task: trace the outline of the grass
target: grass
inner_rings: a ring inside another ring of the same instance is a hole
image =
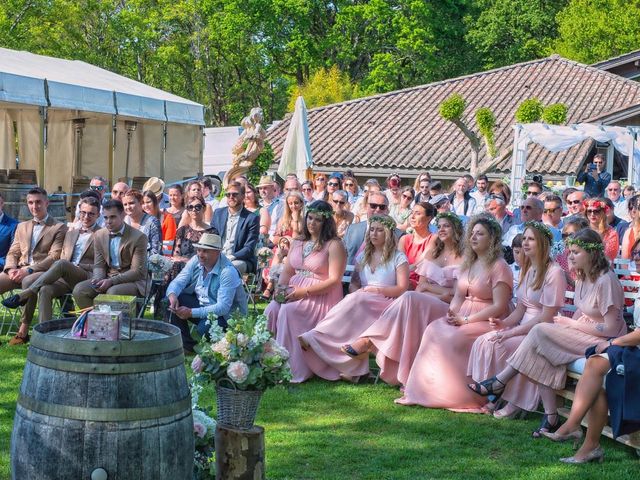
[[[576,467],[560,464],[557,458],[572,455],[571,445],[532,439],[529,434],[539,423],[540,415],[530,415],[530,419],[522,421],[500,421],[487,416],[453,413],[445,411],[395,405],[392,400],[400,395],[396,389],[385,385],[332,383],[314,380],[301,385],[268,390],[263,397],[258,415],[257,424],[265,426],[267,473],[269,479],[419,479],[575,479],[638,479],[638,458],[633,450],[603,437],[606,459],[603,465],[594,464]],[[0,349],[0,479],[9,479],[9,445],[16,399],[26,355],[26,347],[8,347],[4,341]],[[215,403],[214,393],[211,388],[202,395],[201,403]]]

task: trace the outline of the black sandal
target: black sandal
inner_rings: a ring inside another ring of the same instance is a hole
[[[367,352],[358,353],[350,344],[346,344],[348,345],[344,345],[341,347],[341,351],[347,355],[353,358],[357,358],[361,356],[362,355],[367,354]]]
[[[469,389],[482,396],[493,396],[497,397],[505,390],[506,384],[501,381],[495,376],[481,382],[473,382],[473,384],[469,384],[467,385]],[[492,385],[496,382],[501,385],[494,389]],[[485,391],[483,393],[483,387]]]
[[[554,414],[544,414],[539,428],[532,432],[532,438],[542,438],[543,436],[541,432],[555,433],[561,425],[560,418],[557,412]],[[555,424],[551,424],[548,419],[549,415],[557,417]]]

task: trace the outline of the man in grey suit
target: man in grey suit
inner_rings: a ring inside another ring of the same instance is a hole
[[[355,256],[362,251],[366,232],[368,225],[367,220],[362,222],[351,224],[348,229],[343,239],[347,253],[347,264],[352,266],[355,262]],[[380,192],[374,192],[369,195],[367,207],[367,217],[369,218],[375,215],[389,215],[388,201],[387,196]],[[404,232],[396,228],[394,233],[398,239]]]

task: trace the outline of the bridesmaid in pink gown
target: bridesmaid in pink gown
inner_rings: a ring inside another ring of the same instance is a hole
[[[425,329],[432,320],[445,316],[454,293],[454,287],[462,257],[462,246],[463,228],[461,220],[451,212],[437,215],[438,232],[433,248],[426,252],[427,256],[417,268],[420,278],[416,291],[406,292],[392,303],[368,329],[362,333],[361,337],[345,347],[359,354],[363,352],[376,352],[376,361],[380,369],[380,378],[390,385],[405,384],[407,379]]]
[[[445,408],[458,411],[480,411],[486,401],[465,387],[468,381],[467,368],[471,347],[476,338],[490,330],[489,318],[503,318],[510,313],[513,279],[511,269],[502,258],[501,237],[501,226],[488,214],[480,214],[471,218],[466,231],[464,261],[457,281],[456,292],[446,316],[432,322],[426,329],[422,337],[421,344],[405,386],[404,396],[395,402],[410,405],[416,404],[432,408]]]
[[[575,304],[577,308],[573,318],[556,316],[553,323],[541,323],[534,326],[513,354],[507,360],[507,366],[493,377],[483,381],[469,384],[469,388],[481,395],[500,394],[511,381],[520,373],[538,384],[545,413],[539,428],[533,432],[533,437],[540,437],[543,432],[554,432],[559,426],[555,391],[565,386],[566,377],[566,365],[584,356],[585,349],[608,338],[626,334],[627,328],[622,316],[624,301],[623,289],[616,275],[611,269],[600,234],[588,228],[577,232],[566,241],[570,248],[569,260],[577,275],[575,290]]]
[[[516,349],[534,325],[544,322],[550,323],[563,304],[567,284],[563,270],[550,259],[549,255],[553,239],[551,232],[544,224],[537,222],[527,222],[523,233],[522,246],[524,257],[517,297],[518,301],[516,308],[506,319],[489,318],[490,325],[496,330],[483,335],[474,342],[469,360],[468,373],[474,380],[479,381],[496,374],[506,366],[506,361]],[[535,411],[540,401],[537,385],[519,374],[509,384],[502,395],[502,399],[508,402],[507,406],[494,412],[495,418],[512,418],[522,410]]]
[[[420,273],[416,270],[425,253],[433,248],[433,243],[436,237],[429,231],[429,226],[433,218],[436,214],[436,210],[434,206],[425,202],[415,204],[409,218],[409,225],[413,231],[401,237],[398,243],[398,249],[406,255],[410,266],[410,290],[415,290],[419,280]]]
[[[355,381],[369,372],[368,354],[352,356],[350,351],[343,351],[341,348],[345,341],[358,335],[368,327],[394,299],[406,291],[409,284],[409,267],[405,255],[397,250],[397,241],[394,234],[395,222],[391,217],[384,215],[377,215],[369,218],[369,227],[366,233],[364,250],[356,259],[356,269],[350,287],[351,293],[331,309],[315,328],[301,335],[300,339],[306,363],[316,375],[328,380],[336,380],[342,378],[348,381]]]
[[[274,300],[267,307],[265,311],[268,321],[268,328],[275,333],[276,341],[288,350],[290,356],[289,360],[292,372],[292,382],[297,383],[302,382],[312,376],[312,372],[306,363],[297,336],[315,327],[331,308],[342,299],[342,286],[341,282],[346,263],[346,253],[343,243],[337,238],[336,229],[331,206],[326,202],[318,200],[309,205],[305,217],[302,240],[293,240],[279,280],[279,286],[288,286],[285,303],[280,304]]]

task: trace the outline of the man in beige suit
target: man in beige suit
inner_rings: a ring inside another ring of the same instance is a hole
[[[57,221],[53,217],[49,216],[47,210],[49,202],[46,190],[36,187],[27,192],[27,206],[34,219],[21,222],[17,227],[14,239],[6,258],[5,268],[0,275],[0,294],[18,288],[27,288],[60,257],[64,236],[67,230],[66,225]],[[29,338],[28,331],[36,304],[36,298],[32,298],[26,304],[22,314],[20,327],[15,337],[10,340],[9,345],[23,344],[28,342]]]
[[[99,294],[104,293],[116,295],[135,295],[143,296],[146,290],[147,276],[147,249],[148,241],[146,235],[124,223],[124,208],[121,202],[117,200],[110,200],[103,204],[103,216],[106,228],[94,233],[94,255],[93,278],[78,283],[73,290],[73,295],[78,307],[85,308],[93,305],[93,299]]]
[[[26,304],[31,297],[38,297],[39,313],[39,322],[51,321],[53,300],[71,292],[78,283],[91,278],[94,264],[94,233],[100,229],[97,221],[99,217],[101,207],[99,202],[93,197],[87,197],[79,202],[79,208],[80,228],[69,229],[65,236],[60,260],[56,261],[49,270],[38,278],[35,282],[18,294],[3,300],[2,304],[9,308],[14,308]]]

